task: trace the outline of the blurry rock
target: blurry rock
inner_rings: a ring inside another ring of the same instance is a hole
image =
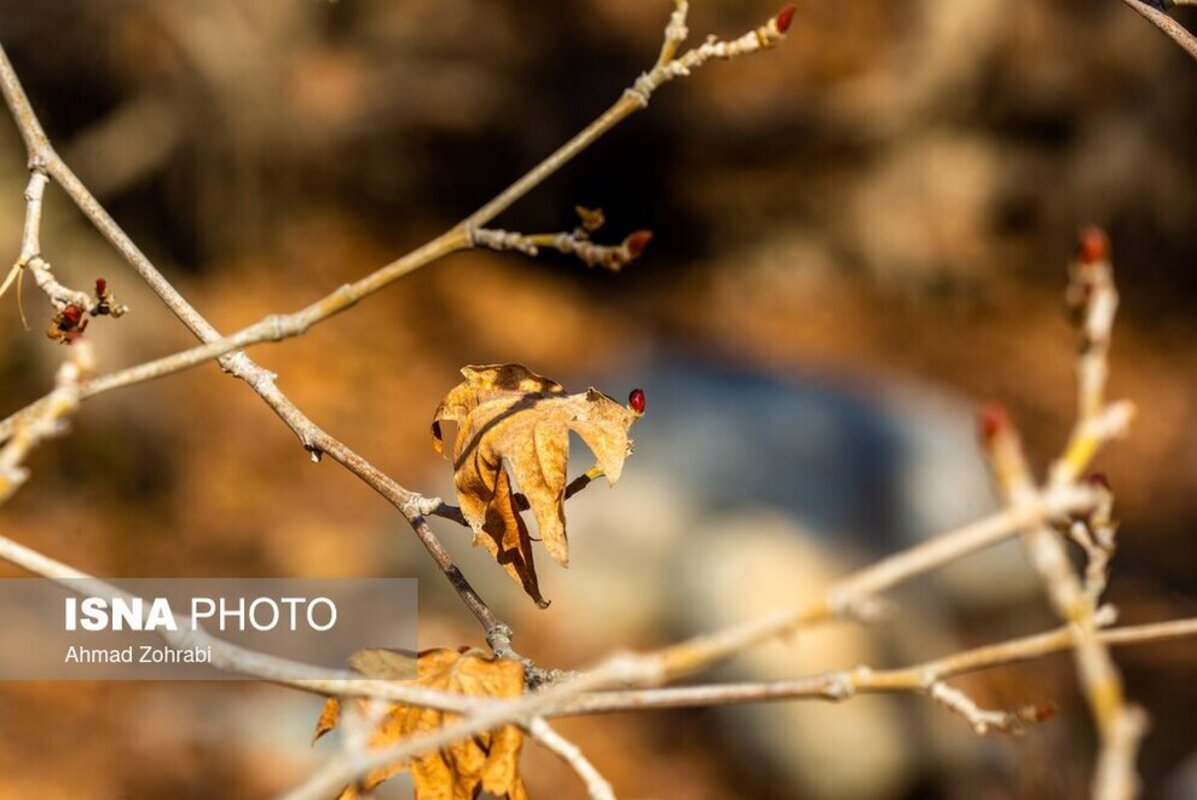
[[[714,712],[729,750],[754,764],[760,778],[776,777],[782,786],[796,787],[804,798],[900,798],[908,787],[914,767],[912,757],[918,745],[905,726],[895,698],[865,697],[842,703],[813,700],[721,707]],[[675,579],[677,626],[684,635],[694,635],[756,618],[815,599],[844,570],[825,543],[777,514],[744,512],[714,520],[693,533],[690,545],[682,552]],[[752,649],[741,656],[720,677],[735,680],[783,679],[878,662],[878,649],[871,644],[871,633],[853,625],[818,626],[788,640]]]
[[[930,387],[911,384],[872,384],[822,375],[772,376],[762,372],[662,353],[601,379],[598,384],[612,391],[638,386],[646,390],[647,413],[632,431],[637,448],[624,473],[630,483],[652,477],[692,494],[691,513],[700,515],[748,506],[777,508],[817,535],[873,553],[888,552],[983,515],[995,508],[985,467],[974,440],[973,405]]]
[[[571,543],[580,549],[574,563],[592,570],[589,558],[611,560],[612,580],[624,581],[693,542],[693,528],[713,514],[728,514],[744,508],[770,508],[860,564],[975,520],[996,509],[986,468],[975,443],[973,409],[970,403],[924,386],[892,385],[869,390],[811,375],[787,379],[659,355],[598,382],[610,391],[639,385],[647,391],[648,412],[632,431],[637,447],[613,496],[600,498],[606,489],[596,485],[569,502]],[[989,607],[1024,600],[1036,585],[1016,541],[954,564],[938,576],[951,591],[953,607]],[[579,569],[570,581],[586,580]],[[638,591],[647,603],[648,589]]]
[[[690,510],[697,517],[748,505],[772,507],[783,511],[821,535],[853,538],[876,549],[888,549],[898,536],[894,477],[899,456],[894,435],[869,398],[813,377],[787,380],[706,361],[688,361],[663,355],[633,366],[602,381],[606,387],[642,386],[647,394],[647,413],[633,430],[637,453],[628,463],[625,479],[631,482],[649,473],[671,482],[692,495]]]

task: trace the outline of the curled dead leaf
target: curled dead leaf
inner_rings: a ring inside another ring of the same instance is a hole
[[[612,485],[617,481],[633,444],[627,432],[640,413],[594,389],[571,395],[559,384],[517,364],[469,366],[462,369],[465,380],[446,395],[434,413],[432,428],[435,449],[443,453],[442,422],[451,421],[459,424],[453,454],[455,486],[463,515],[474,531],[475,543],[485,545],[492,555],[541,607],[549,605],[540,594],[533,559],[531,539],[513,495],[512,478],[517,483],[536,519],[539,536],[555,562],[567,567],[569,558],[564,509],[570,431],[576,432],[594,453],[598,466]]]
[[[506,725],[409,761],[379,768],[343,790],[337,800],[356,800],[396,774],[409,769],[413,779],[416,800],[471,800],[484,791],[494,797],[510,800],[527,800],[527,792],[519,773],[519,759],[523,743],[523,731],[515,725]],[[524,693],[524,667],[517,662],[490,657],[480,651],[442,648],[420,652],[416,661],[418,686],[466,695],[509,699]],[[419,733],[436,730],[459,719],[459,715],[426,708],[393,705],[370,738],[370,748],[385,748]],[[368,677],[384,679],[411,679],[411,656],[384,649],[361,650],[349,659],[351,667]],[[336,727],[340,718],[340,701],[333,697],[327,701],[316,728],[316,739]]]

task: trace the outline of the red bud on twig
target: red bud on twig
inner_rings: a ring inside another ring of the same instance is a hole
[[[79,306],[75,304],[69,304],[61,310],[61,317],[66,326],[70,328],[77,327],[82,319],[83,313],[83,309]]]
[[[645,412],[646,404],[646,395],[642,389],[636,388],[630,392],[628,402],[629,406],[636,414],[641,415]]]
[[[776,17],[776,27],[779,33],[785,34],[791,26],[796,10],[795,4],[788,4],[779,11]]]
[[[1109,259],[1109,241],[1105,232],[1097,226],[1088,226],[1082,230],[1078,240],[1077,258],[1082,264],[1089,265]]]
[[[46,333],[49,338],[63,344],[71,344],[82,336],[90,321],[84,315],[86,310],[77,304],[70,303],[54,314]]]
[[[624,244],[632,258],[636,258],[641,255],[653,237],[652,232],[647,230],[639,230],[631,234],[625,239]]]
[[[1011,421],[1007,410],[1001,405],[997,403],[990,403],[983,407],[978,415],[978,433],[983,443],[989,445],[1002,433],[1009,430],[1011,426]]]
[[[1021,709],[1018,716],[1025,722],[1034,723],[1041,723],[1051,718],[1056,715],[1058,709],[1053,703],[1040,704],[1028,706]]]

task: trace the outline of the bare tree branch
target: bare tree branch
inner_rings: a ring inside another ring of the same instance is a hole
[[[997,543],[1045,520],[1091,508],[1096,499],[1095,491],[1085,487],[1060,487],[1013,508],[927,540],[913,547],[885,558],[833,584],[822,597],[802,607],[698,637],[669,648],[662,654],[668,674],[673,675],[694,671],[731,657],[746,648],[804,626],[842,616],[850,616],[878,593]]]
[[[1154,25],[1183,49],[1193,58],[1197,60],[1197,38],[1190,32],[1166,13],[1139,0],[1122,0],[1123,3],[1138,13]],[[1188,5],[1193,4],[1192,0],[1178,0],[1177,4]]]
[[[471,235],[637,109],[644,107],[654,89],[712,58],[728,58],[773,46],[782,39],[793,10],[786,10],[781,28],[776,17],[754,32],[731,43],[709,41],[679,59],[665,59],[666,47],[653,71],[645,74],[614,106],[564,146],[461,223],[420,248],[288,318],[267,318],[241,340],[227,340],[176,290],[112,218],[53,149],[4,50],[0,46],[0,87],[28,150],[30,169],[55,179],[85,215],[180,320],[206,345],[164,365],[164,359],[126,375],[122,380],[132,384],[217,357],[223,370],[247,382],[291,429],[315,461],[327,452],[399,509],[462,600],[487,631],[489,640],[510,655],[510,628],[500,621],[468,582],[424,520],[427,509],[437,505],[399,485],[342,442],[323,431],[280,391],[274,374],[254,363],[239,347],[254,341],[275,340],[300,333],[317,320],[327,318],[411,271],[468,244]],[[689,3],[680,0],[665,38],[684,35],[684,20]]]
[[[1125,702],[1121,676],[1097,634],[1098,592],[1088,590],[1074,571],[1063,542],[1054,530],[1041,524],[1023,537],[1032,563],[1039,574],[1057,616],[1077,629],[1075,653],[1080,682],[1096,723],[1103,749],[1098,762],[1104,765],[1095,778],[1094,796],[1118,800],[1135,796],[1134,761],[1143,713]],[[1106,234],[1092,227],[1083,231],[1067,297],[1080,313],[1079,329],[1081,346],[1077,367],[1078,395],[1077,418],[1062,456],[1051,466],[1048,486],[1054,488],[1076,484],[1104,442],[1123,434],[1135,410],[1129,402],[1106,404],[1105,394],[1110,338],[1118,300],[1112,277]],[[1016,506],[1037,491],[1016,430],[1003,411],[994,411],[988,422],[987,445],[997,482],[1007,502]],[[1095,585],[1091,571],[1089,586]],[[1100,506],[1108,509],[1108,500]]]
[[[456,567],[450,555],[428,527],[419,509],[420,498],[391,479],[354,451],[315,425],[277,388],[275,375],[256,364],[242,351],[234,351],[219,357],[222,368],[248,383],[291,429],[314,459],[327,452],[399,509],[467,607],[488,631],[504,626]],[[51,147],[4,50],[0,46],[0,87],[28,150],[31,170],[45,173],[61,186],[85,215],[175,314],[199,338],[208,343],[221,339],[220,334],[177,292],[90,193]],[[436,254],[456,238],[446,235],[364,279],[372,286],[392,280],[421,258]]]
[[[793,6],[788,6],[758,29],[732,42],[710,40],[680,57],[675,57],[677,47],[687,36],[686,19],[689,8],[688,0],[675,0],[675,10],[665,30],[665,40],[658,60],[651,70],[641,75],[608,110],[556,151],[461,223],[462,228],[482,228],[605,134],[633,113],[646,107],[653,93],[662,85],[693,70],[712,58],[729,58],[773,47],[783,39],[793,13]]]

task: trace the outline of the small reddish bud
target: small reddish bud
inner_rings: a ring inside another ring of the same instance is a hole
[[[642,389],[637,388],[630,391],[628,403],[631,409],[638,414],[644,414],[646,406],[646,396]]]
[[[791,26],[796,10],[795,4],[788,4],[779,11],[776,17],[776,27],[779,33],[785,34]]]
[[[1049,703],[1029,706],[1021,710],[1019,715],[1024,721],[1034,723],[1041,723],[1055,716],[1058,710],[1054,704]]]
[[[624,243],[632,258],[638,258],[643,252],[653,237],[652,232],[647,230],[639,230],[631,234],[626,238]]]
[[[1009,415],[1004,407],[996,403],[990,403],[983,407],[978,416],[978,432],[983,443],[990,444],[1002,432],[1009,430],[1011,423]]]
[[[66,326],[72,328],[77,327],[82,319],[83,313],[83,309],[77,305],[70,304],[62,309],[61,314],[62,319]]]
[[[1077,259],[1083,264],[1088,265],[1108,260],[1109,256],[1109,241],[1105,232],[1097,226],[1088,226],[1081,231],[1078,242],[1077,253]]]
[[[107,290],[107,283],[105,278],[100,277],[95,279],[95,293],[97,297],[103,297]]]
[[[79,339],[88,326],[90,320],[84,317],[85,309],[74,303],[65,306],[54,315],[48,328],[46,334],[49,338],[63,344],[70,344]]]

